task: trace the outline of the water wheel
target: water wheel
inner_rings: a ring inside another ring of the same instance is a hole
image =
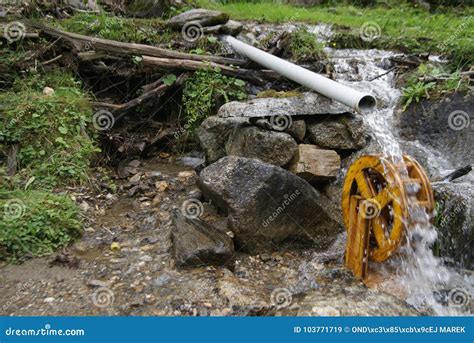
[[[345,179],[342,196],[342,205],[344,221],[348,234],[346,249],[346,266],[352,270],[355,276],[363,279],[367,278],[369,261],[382,262],[389,258],[399,246],[403,240],[405,231],[414,225],[421,217],[415,214],[422,212],[426,219],[426,214],[430,215],[434,209],[434,201],[432,188],[424,170],[414,159],[406,155],[400,163],[394,163],[390,158],[372,155],[373,156],[362,156],[350,166]]]

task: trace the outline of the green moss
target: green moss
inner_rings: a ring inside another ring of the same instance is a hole
[[[44,75],[34,74],[24,79],[17,79],[12,89],[0,94],[0,109],[2,116],[0,123],[0,155],[7,156],[10,146],[19,145],[19,151],[17,157],[19,165],[19,172],[15,178],[20,184],[34,178],[33,187],[51,188],[61,184],[68,184],[79,183],[87,179],[90,160],[97,151],[94,140],[96,133],[91,124],[92,112],[88,98],[81,89],[80,84],[68,73],[57,72]],[[50,95],[43,94],[43,88],[47,86],[54,89],[54,94]]]
[[[37,191],[13,191],[9,192],[0,190],[0,230],[0,260],[19,261],[27,257],[43,256],[51,253],[56,249],[67,244],[81,235],[81,223],[79,219],[79,210],[73,201],[68,197]]]
[[[269,98],[267,97],[276,98],[281,98],[296,97],[301,95],[302,94],[296,91],[277,91],[272,89],[268,89],[260,92],[255,96],[258,98]]]

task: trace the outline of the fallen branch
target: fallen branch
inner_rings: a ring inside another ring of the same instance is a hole
[[[155,67],[165,69],[195,71],[208,68],[219,68],[222,73],[229,76],[235,77],[260,84],[268,82],[270,80],[275,80],[280,78],[280,76],[274,72],[265,70],[259,71],[238,68],[215,63],[213,62],[204,62],[181,59],[176,59],[160,58],[148,56],[143,56],[142,65],[146,67]]]
[[[52,28],[36,23],[28,23],[28,25],[40,30],[46,35],[57,38],[62,38],[66,41],[70,42],[79,52],[86,48],[111,54],[115,54],[120,56],[127,55],[144,55],[157,57],[192,60],[197,61],[209,61],[222,64],[231,65],[244,65],[249,62],[244,60],[238,59],[215,56],[190,54],[143,44],[121,42],[112,40],[92,37],[68,32]]]

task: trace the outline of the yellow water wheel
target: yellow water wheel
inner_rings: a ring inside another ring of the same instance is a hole
[[[424,170],[415,160],[407,155],[403,156],[403,161],[396,163],[389,158],[381,156],[372,155],[361,157],[350,166],[345,179],[342,196],[342,206],[345,225],[348,232],[348,237],[346,249],[346,264],[357,277],[366,278],[368,271],[368,260],[379,262],[385,261],[393,254],[403,240],[405,230],[410,228],[419,218],[412,213],[419,213],[420,209],[425,213],[431,214],[434,209],[434,200],[431,186]]]

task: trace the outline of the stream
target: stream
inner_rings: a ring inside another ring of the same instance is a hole
[[[436,232],[426,212],[419,214],[422,223],[411,229],[401,254],[374,268],[380,276],[380,282],[368,288],[354,278],[344,266],[345,233],[340,234],[333,245],[325,251],[316,251],[307,247],[251,255],[237,252],[233,270],[208,266],[178,269],[174,265],[171,245],[172,211],[200,192],[195,185],[196,174],[187,162],[167,156],[158,156],[148,160],[137,161],[133,166],[135,170],[130,178],[117,181],[119,188],[118,194],[102,193],[92,194],[86,190],[74,196],[82,208],[88,225],[81,240],[51,257],[31,259],[20,265],[7,265],[0,267],[1,299],[0,315],[191,315],[195,316],[222,315],[393,315],[466,315],[461,307],[446,306],[444,300],[450,291],[460,289],[473,293],[474,273],[445,266],[432,254],[431,245],[436,239]],[[439,152],[415,142],[405,142],[399,137],[393,117],[402,92],[396,87],[393,71],[378,78],[391,67],[390,57],[397,55],[390,51],[326,49],[334,65],[334,76],[337,81],[360,90],[370,92],[378,99],[378,110],[364,115],[364,120],[376,142],[369,153],[381,153],[400,162],[404,149],[401,143],[414,144],[426,153],[431,169],[443,176],[454,168]],[[213,207],[204,203],[202,219],[225,231],[225,223]],[[310,28],[322,41],[330,35],[330,26],[319,25]],[[261,34],[268,31],[268,26],[252,25],[253,31]],[[339,186],[347,170],[347,164],[340,171],[335,184]],[[275,28],[294,29],[296,23]]]

